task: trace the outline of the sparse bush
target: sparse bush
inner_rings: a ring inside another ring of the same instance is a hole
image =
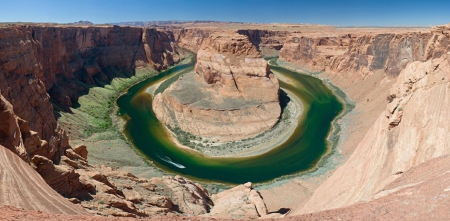
[[[391,94],[386,97],[388,98],[386,98],[389,103],[391,103],[396,97],[396,95],[395,94]]]

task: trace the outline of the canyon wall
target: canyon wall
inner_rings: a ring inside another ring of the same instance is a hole
[[[187,48],[188,49],[192,51],[197,52],[200,48],[204,40],[207,39],[214,30],[212,29],[186,29],[182,28],[184,29],[173,29],[172,32],[174,33],[175,39],[179,47]]]
[[[9,178],[2,181],[0,188],[11,193],[0,197],[0,203],[59,213],[83,213],[59,199],[65,207],[53,208],[46,197],[57,197],[25,162],[29,163],[44,177],[46,182],[61,194],[80,198],[92,196],[107,203],[110,208],[87,201],[81,203],[84,207],[100,211],[102,215],[140,216],[171,213],[178,207],[193,215],[210,211],[212,204],[201,187],[180,177],[145,180],[107,168],[93,168],[88,163],[82,147],[70,148],[66,134],[58,125],[53,113],[53,104],[66,110],[77,103],[77,98],[89,88],[85,85],[101,85],[118,76],[125,77],[131,76],[136,68],[163,69],[179,60],[181,56],[174,45],[175,40],[179,45],[199,52],[199,62],[196,68],[197,73],[172,85],[165,93],[177,93],[177,87],[193,79],[207,88],[207,94],[218,93],[230,98],[238,96],[250,98],[263,103],[249,112],[278,110],[279,106],[270,106],[279,98],[272,96],[277,84],[262,62],[258,50],[249,44],[259,45],[259,50],[272,49],[278,50],[282,44],[280,59],[299,65],[309,70],[327,72],[329,76],[343,77],[349,85],[356,85],[380,74],[375,80],[389,83],[370,85],[353,89],[367,93],[376,90],[376,102],[383,102],[382,112],[370,112],[375,122],[358,145],[349,159],[326,180],[306,203],[293,210],[290,215],[295,215],[328,210],[310,217],[354,217],[356,210],[373,212],[373,208],[382,211],[393,209],[385,205],[397,205],[399,199],[412,201],[410,210],[425,208],[436,216],[447,198],[448,187],[443,186],[447,177],[448,157],[434,158],[450,154],[447,135],[450,131],[447,124],[450,114],[447,110],[449,104],[450,72],[450,25],[434,27],[428,32],[331,34],[326,36],[296,33],[278,33],[266,31],[240,30],[247,40],[236,37],[219,39],[211,35],[212,31],[189,29],[171,32],[125,27],[69,27],[13,26],[0,28],[0,121],[0,159],[0,173]],[[181,105],[172,108],[187,116],[196,109],[186,107],[172,96],[159,100],[162,107],[169,103]],[[21,183],[37,183],[22,193],[10,188]],[[240,82],[239,78],[262,78],[261,84]],[[171,198],[157,195],[154,188],[176,194]],[[229,196],[215,201],[227,209]],[[47,196],[27,205],[22,204],[36,198],[38,192]],[[114,184],[103,174],[108,174],[109,179],[126,180],[127,183]],[[215,133],[226,127],[222,125],[208,126],[204,128],[218,128]],[[217,113],[204,111],[205,116],[218,116]],[[357,108],[371,103],[367,97],[367,103],[357,103]],[[259,210],[247,213],[257,218]],[[237,115],[226,114],[220,121]],[[252,57],[248,59],[240,59],[239,54]],[[276,115],[267,114],[273,123]],[[192,203],[181,202],[187,196]],[[217,101],[216,97],[209,97],[208,101]],[[242,107],[255,104],[247,101]],[[409,210],[391,210],[407,213]],[[341,210],[328,209],[347,207]],[[193,187],[196,191],[188,195]],[[242,199],[249,198],[244,193]],[[373,122],[369,118],[363,120]]]
[[[238,30],[239,34],[248,36],[250,40],[260,51],[264,56],[278,56],[280,51],[284,44],[289,33],[288,31],[282,31],[260,30],[252,30]]]
[[[69,146],[67,135],[58,125],[54,116],[52,103],[68,111],[70,107],[76,104],[78,97],[89,89],[89,85],[101,85],[115,77],[125,77],[133,75],[136,68],[153,68],[159,70],[166,68],[179,60],[181,56],[174,46],[174,35],[170,32],[161,32],[154,29],[147,29],[124,27],[56,27],[34,26],[10,26],[0,28],[0,94],[14,106],[14,112],[22,119],[28,122],[29,126],[39,137],[48,142],[48,147],[46,151],[41,151],[42,155],[56,162]]]
[[[279,52],[285,43],[286,39],[290,32],[288,31],[273,31],[269,30],[247,29],[242,29],[238,30],[231,30],[228,32],[233,32],[237,31],[239,34],[247,36],[254,46],[259,50],[262,55],[267,56],[278,56]],[[216,32],[220,32],[220,30],[212,28],[189,28],[185,29],[172,29],[177,43],[181,47],[186,48],[192,51],[197,52],[200,48],[202,44],[212,33]]]
[[[58,124],[54,114],[54,107],[68,111],[77,104],[78,97],[88,92],[91,86],[102,86],[116,77],[129,77],[135,74],[137,69],[162,70],[180,60],[184,56],[176,50],[173,33],[148,29],[124,27],[60,27],[8,25],[0,28],[0,121],[0,150],[6,153],[1,156],[8,156],[10,150],[24,161],[19,163],[15,158],[8,164],[0,164],[0,173],[10,178],[3,180],[0,189],[10,191],[2,196],[1,203],[31,209],[39,209],[44,206],[49,206],[45,211],[63,213],[85,213],[77,206],[69,207],[74,203],[80,203],[85,207],[104,215],[131,216],[146,216],[150,214],[174,212],[166,205],[152,204],[152,193],[147,199],[137,202],[150,203],[146,208],[151,210],[139,211],[133,204],[134,197],[128,197],[95,168],[87,163],[87,152],[85,146],[70,147],[67,134]],[[22,182],[26,182],[21,189],[11,189],[8,185],[17,185]],[[135,183],[143,183],[131,175],[125,177]],[[72,204],[62,197],[55,197],[56,192],[71,199]],[[104,202],[109,204],[108,210],[102,211],[106,208],[97,202]],[[52,198],[57,201],[53,207],[47,201]],[[184,206],[170,198],[175,206]],[[35,181],[36,188],[27,187],[28,183],[32,186]],[[199,209],[203,213],[209,209],[206,205],[203,210]],[[110,175],[111,179],[120,175]],[[29,203],[17,203],[33,201]],[[37,174],[41,175],[38,180]],[[169,189],[161,184],[163,188]]]
[[[376,70],[383,70],[388,76],[396,76],[405,68],[407,64],[413,61],[420,61],[439,56],[433,55],[427,57],[427,44],[431,37],[431,33],[395,33],[391,34],[387,33],[379,34],[353,34],[334,35],[317,37],[303,36],[300,34],[293,34],[286,39],[286,43],[280,53],[280,59],[305,67],[312,71],[338,72],[343,73],[349,72],[358,73],[362,75],[367,75]]]
[[[216,33],[204,40],[201,48],[198,52],[195,73],[186,74],[179,79],[162,93],[155,96],[153,108],[156,115],[162,122],[173,128],[178,127],[185,131],[203,138],[214,138],[222,141],[239,140],[255,136],[273,127],[278,121],[281,111],[279,100],[279,86],[278,81],[270,71],[266,62],[262,57],[257,48],[249,41],[248,37],[232,32],[230,33]]]
[[[40,139],[36,132],[30,130],[28,123],[15,115],[12,105],[2,96],[0,96],[0,126],[0,174],[2,178],[0,182],[0,205],[9,205],[29,210],[38,210],[51,213],[66,214],[90,214],[82,208],[88,209],[92,213],[106,216],[143,217],[182,213],[192,215],[199,215],[209,212],[213,204],[206,190],[200,185],[179,176],[147,179],[139,178],[129,173],[103,166],[88,165],[87,157],[88,153],[85,146],[79,146],[65,150],[66,154],[61,157],[61,162],[55,164],[40,152],[48,150],[48,142]]]
[[[396,39],[411,39],[411,33],[404,36],[394,37],[390,45],[397,45],[399,48],[389,48],[390,54],[386,55],[386,61],[383,66],[387,75],[393,77],[394,83],[388,93],[385,110],[381,113],[348,160],[331,175],[314,193],[305,205],[294,210],[291,215],[303,214],[344,207],[360,202],[371,201],[378,193],[382,193],[394,181],[402,178],[402,174],[412,168],[437,157],[450,154],[449,141],[446,135],[450,130],[446,123],[450,121],[448,107],[449,103],[450,73],[450,49],[449,44],[450,34],[450,25],[433,28],[431,34],[423,34],[428,40],[419,44],[425,46],[422,50],[413,50],[409,53],[398,53],[407,48],[417,48],[412,45],[404,48],[406,40],[399,44]],[[397,191],[417,184],[399,186],[393,191]],[[402,62],[404,58],[411,58],[406,64]],[[407,66],[398,73],[396,67],[400,69],[403,65]],[[361,71],[361,69],[349,69],[355,71]],[[418,54],[412,53],[414,51],[418,51]],[[420,39],[412,42],[420,42]]]

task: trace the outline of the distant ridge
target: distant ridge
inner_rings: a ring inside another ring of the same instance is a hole
[[[180,20],[169,20],[165,21],[137,21],[125,22],[107,23],[112,25],[127,26],[139,26],[143,27],[150,26],[161,26],[179,24],[199,24],[204,23],[225,24],[247,24],[249,23],[241,22],[233,22],[219,21],[199,20],[188,21]]]

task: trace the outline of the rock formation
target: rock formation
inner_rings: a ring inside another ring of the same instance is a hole
[[[2,178],[0,181],[0,189],[2,193],[0,196],[0,205],[9,205],[29,210],[38,210],[50,213],[63,214],[89,214],[81,207],[73,204],[63,197],[50,187],[36,171],[11,151],[0,145],[0,174]]]
[[[204,40],[208,38],[213,31],[214,30],[208,29],[188,29],[182,28],[184,29],[174,29],[173,32],[177,42],[178,46],[197,52],[200,48]]]
[[[450,37],[447,26],[433,28],[432,37],[424,50],[424,59],[439,56],[424,62],[417,61],[408,63],[405,69],[401,71],[390,90],[386,107],[347,161],[329,178],[319,187],[305,205],[294,211],[292,215],[314,212],[342,207],[370,200],[379,192],[383,191],[406,171],[434,158],[449,154],[448,139],[446,135],[450,129],[444,122],[450,121],[447,109],[449,99],[448,95],[450,66],[450,49],[447,43]],[[439,46],[434,39],[441,39]],[[342,177],[353,177],[350,179],[342,179]]]
[[[265,56],[275,56],[279,55],[279,52],[283,46],[289,33],[288,31],[273,31],[269,30],[247,29],[239,29],[241,30],[236,30],[239,34],[247,36],[256,48],[259,49],[260,53]],[[178,46],[191,50],[196,52],[200,50],[202,43],[216,30],[212,28],[199,28],[191,27],[193,28],[172,29]]]
[[[281,110],[279,102],[279,86],[278,81],[270,71],[267,64],[255,46],[244,36],[234,33],[222,33],[212,35],[205,40],[197,55],[197,62],[195,68],[195,73],[187,73],[162,93],[155,96],[153,104],[153,108],[156,115],[163,123],[173,128],[177,128],[203,138],[216,138],[223,141],[239,140],[255,136],[273,127],[277,122],[280,116]]]
[[[31,218],[50,219],[53,213],[72,214],[85,214],[78,204],[94,214],[133,217],[164,215],[175,216],[181,213],[192,215],[208,213],[222,218],[257,218],[267,213],[263,198],[247,183],[209,197],[207,191],[199,185],[180,176],[145,179],[105,166],[89,165],[87,149],[83,145],[72,148],[65,133],[58,125],[53,113],[52,103],[66,110],[77,102],[78,96],[86,91],[86,85],[101,85],[117,76],[125,77],[133,75],[135,68],[163,69],[177,61],[181,56],[174,46],[174,42],[199,51],[195,73],[187,74],[155,98],[160,117],[166,123],[206,137],[219,133],[225,134],[221,139],[242,138],[253,136],[271,127],[280,114],[278,102],[278,83],[267,70],[267,65],[258,52],[268,49],[281,50],[280,59],[299,65],[308,70],[329,72],[321,76],[328,76],[359,86],[344,88],[358,91],[357,106],[372,105],[372,98],[383,102],[383,108],[373,107],[378,116],[363,120],[373,124],[347,161],[326,180],[306,203],[293,210],[287,220],[349,219],[385,219],[442,220],[448,218],[448,181],[449,175],[448,120],[450,65],[450,25],[433,27],[431,32],[396,32],[391,30],[374,33],[337,32],[329,35],[321,33],[292,33],[241,29],[238,34],[213,34],[211,29],[183,29],[179,32],[159,31],[154,29],[121,27],[73,27],[16,26],[0,27],[0,131],[0,191],[0,205],[8,205],[50,213],[34,212],[32,217],[17,209],[0,208],[0,219]],[[85,215],[72,219],[98,219]],[[370,87],[360,87],[364,81],[370,82]],[[204,107],[215,104],[216,109]],[[206,218],[192,217],[192,221]],[[217,124],[228,120],[229,124]],[[382,89],[387,94],[380,96]],[[210,133],[204,128],[213,128]],[[62,198],[59,193],[71,199]]]
[[[349,206],[325,211],[299,215],[293,215],[285,218],[282,220],[381,220],[425,220],[429,219],[436,220],[446,220],[450,215],[450,211],[447,209],[450,203],[448,192],[450,190],[446,181],[450,178],[449,168],[450,158],[447,154],[447,156],[439,157],[428,161],[400,174],[397,174],[398,178],[387,186],[368,201],[359,203]]]
[[[390,34],[386,33],[380,34],[352,34],[321,36],[311,36],[299,34],[293,34],[286,39],[286,43],[280,53],[280,59],[288,61],[314,71],[337,72],[356,72],[362,75],[366,76],[376,70],[384,70],[388,76],[397,76],[405,67],[409,62],[416,61],[422,61],[426,52],[427,43],[431,36],[430,33],[408,33]]]
[[[0,121],[0,149],[5,152],[1,157],[11,157],[11,152],[23,159],[1,160],[0,173],[7,177],[0,188],[6,191],[2,196],[1,205],[12,205],[30,209],[41,209],[48,212],[83,214],[83,210],[64,199],[53,190],[97,214],[121,216],[137,216],[144,217],[152,214],[183,213],[196,215],[208,212],[212,203],[205,189],[182,178],[165,178],[153,184],[132,175],[122,175],[119,171],[97,168],[88,164],[86,147],[82,145],[73,148],[69,145],[66,133],[59,127],[54,116],[52,103],[60,107],[68,107],[73,105],[89,84],[95,85],[110,81],[114,77],[132,76],[137,68],[164,69],[180,59],[172,34],[151,29],[110,27],[65,27],[19,26],[0,27]],[[18,186],[21,182],[25,193],[20,194],[7,186]],[[159,188],[174,197],[158,199],[160,192]],[[49,207],[49,199],[54,199],[61,202]],[[142,185],[138,193],[128,186]],[[115,185],[111,180],[129,180]],[[126,188],[119,184],[128,183]],[[26,187],[35,183],[36,187]],[[32,197],[37,201],[29,201]]]
[[[69,146],[66,133],[59,127],[53,114],[53,108],[50,100],[60,107],[66,110],[77,102],[79,96],[87,91],[86,85],[94,85],[109,81],[113,78],[119,76],[130,76],[134,74],[135,68],[144,67],[154,68],[158,70],[165,68],[181,58],[173,46],[173,34],[158,31],[154,29],[147,29],[122,27],[90,27],[86,28],[76,27],[14,26],[0,28],[0,83],[1,95],[12,104],[16,115],[27,122],[31,130],[35,131],[36,135],[46,142],[47,147],[39,150],[41,155],[55,162],[59,162],[61,156]]]
[[[252,188],[252,183],[248,182],[248,183],[234,187],[234,188],[216,194],[211,197],[215,204],[208,216],[218,218],[246,219],[255,219],[261,217],[267,216],[267,209],[265,204],[262,198],[256,190]]]
[[[178,176],[172,177],[154,178],[150,180],[140,179],[133,175],[107,167],[95,167],[88,164],[86,147],[82,145],[66,149],[59,164],[55,165],[53,161],[39,154],[44,153],[48,146],[34,131],[30,131],[27,122],[16,116],[10,103],[0,96],[0,120],[5,123],[0,125],[0,173],[2,177],[0,184],[0,188],[3,192],[0,198],[0,205],[10,205],[27,209],[36,209],[52,213],[77,214],[87,214],[80,206],[75,205],[71,203],[79,204],[93,213],[108,216],[108,215],[132,217],[147,217],[151,215],[164,215],[181,213],[195,215],[207,213],[213,205],[207,191],[198,184]],[[70,201],[62,197],[70,198]]]
[[[238,33],[244,35],[248,36],[250,40],[260,51],[264,56],[278,56],[280,51],[284,44],[289,33],[288,31],[281,31],[259,30],[238,30]]]

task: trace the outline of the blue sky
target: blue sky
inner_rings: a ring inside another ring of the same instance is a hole
[[[323,24],[341,26],[429,26],[450,23],[450,0],[444,0],[433,1],[399,0],[318,0],[303,1],[299,0],[203,0],[145,0],[141,1],[121,0],[5,0],[1,2],[0,15],[0,22],[52,22],[65,23],[86,20],[98,23],[129,21],[176,20],[200,20],[233,21],[265,23],[300,23]]]

